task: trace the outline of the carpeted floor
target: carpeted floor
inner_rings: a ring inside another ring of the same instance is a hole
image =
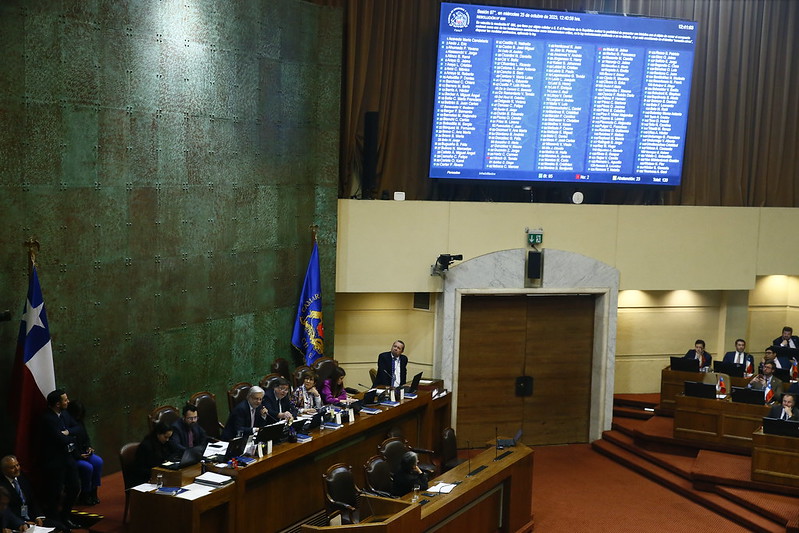
[[[567,532],[638,533],[644,531],[692,532],[743,532],[747,530],[735,524],[593,451],[589,444],[536,448],[533,484],[533,506],[535,517],[535,529],[537,533]]]

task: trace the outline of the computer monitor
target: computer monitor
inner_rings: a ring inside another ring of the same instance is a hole
[[[684,395],[694,397],[714,399],[716,398],[716,386],[711,383],[706,383],[690,381],[684,381]]]
[[[714,361],[713,366],[714,372],[727,374],[732,377],[744,377],[745,367],[746,366],[742,365],[728,362],[720,361]]]
[[[675,371],[696,372],[700,372],[699,361],[696,359],[687,359],[683,357],[670,357],[670,364],[671,370]]]
[[[799,437],[799,421],[787,420],[783,420],[776,418],[763,417],[763,432],[767,434],[774,435],[795,437]]]
[[[738,403],[743,403],[757,405],[765,405],[765,400],[764,391],[762,390],[751,389],[746,387],[733,387],[731,393],[732,401]]]

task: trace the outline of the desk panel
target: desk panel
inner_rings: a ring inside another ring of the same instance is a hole
[[[674,416],[674,438],[694,442],[698,447],[738,453],[750,454],[752,450],[752,433],[762,425],[762,417],[768,413],[769,407],[737,403],[726,400],[722,400],[688,397],[679,394],[676,398],[676,410]]]
[[[799,487],[799,440],[795,437],[790,437],[764,434],[762,430],[758,430],[753,435],[752,480],[766,482],[784,486]]]

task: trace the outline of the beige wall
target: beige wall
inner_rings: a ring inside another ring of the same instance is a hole
[[[799,227],[799,209],[527,204],[367,201],[339,200],[335,354],[355,376],[365,376],[380,351],[386,351],[396,337],[408,341],[408,353],[427,374],[432,361],[435,322],[433,311],[412,310],[412,292],[440,292],[440,278],[430,276],[430,266],[440,253],[462,253],[465,260],[498,250],[526,247],[525,228],[544,228],[544,247],[573,251],[617,267],[622,275],[618,317],[615,392],[659,392],[660,371],[672,355],[682,355],[701,337],[715,356],[730,350],[736,337],[746,337],[750,351],[759,355],[786,323],[799,330],[799,254],[777,253],[794,238],[794,229]]]

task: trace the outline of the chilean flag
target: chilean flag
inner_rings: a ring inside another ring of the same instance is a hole
[[[727,393],[727,389],[724,378],[721,376],[719,376],[717,386],[717,390],[719,394],[723,395]]]
[[[34,443],[34,425],[46,406],[46,396],[55,389],[55,379],[52,348],[45,308],[36,269],[34,265],[30,278],[28,292],[20,327],[17,350],[12,377],[12,389],[9,404],[16,419],[15,453],[23,465],[34,465],[32,447]]]
[[[790,371],[792,379],[795,380],[799,379],[799,365],[795,359],[792,362],[791,369]]]
[[[746,369],[746,373],[751,375],[752,373],[753,375],[753,361],[754,360],[750,359],[747,365]]]
[[[765,390],[765,403],[767,403],[771,402],[774,396],[773,390],[772,389],[771,382],[769,382],[766,387]]]

